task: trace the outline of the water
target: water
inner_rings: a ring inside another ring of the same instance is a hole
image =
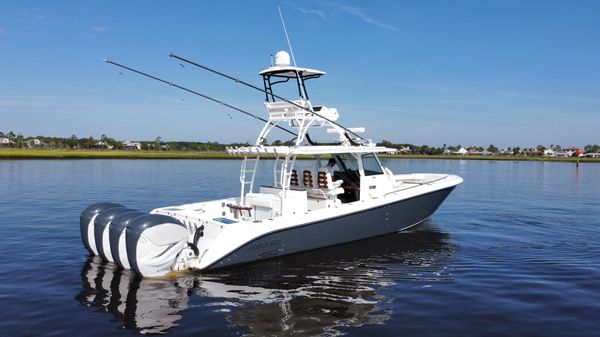
[[[600,164],[583,164],[578,168],[568,163],[420,160],[386,160],[386,164],[395,172],[445,172],[457,174],[465,179],[429,221],[412,231],[270,260],[212,274],[183,274],[167,280],[145,280],[87,255],[79,238],[78,214],[89,204],[100,201],[113,201],[146,211],[156,207],[231,196],[238,189],[239,161],[197,160],[116,160],[0,161],[0,306],[2,313],[0,336],[47,336],[160,334],[221,336],[234,335],[272,335],[283,336],[334,335],[365,336],[426,335],[518,335],[537,336],[560,335],[598,335],[600,306]],[[261,171],[260,180],[268,184],[267,166]]]

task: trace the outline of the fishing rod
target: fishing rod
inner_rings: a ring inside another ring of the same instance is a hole
[[[251,84],[229,75],[223,73],[192,61],[179,56],[173,53],[170,53],[169,56],[184,62],[195,66],[213,73],[234,81],[238,83],[259,91],[266,94],[266,90]],[[293,105],[317,116],[341,128],[347,132],[359,138],[364,141],[366,141],[366,139],[347,128],[338,123],[319,114],[313,110],[300,105],[292,101],[278,95],[269,92],[268,94],[285,102]],[[346,137],[352,142],[354,141],[346,134]]]
[[[105,62],[141,75],[169,85],[201,97],[211,101],[222,105],[242,113],[253,118],[270,124],[284,131],[297,137],[296,133],[273,123],[267,120],[256,115],[231,105],[227,103],[187,88],[146,73],[115,62],[108,59],[104,59]]]

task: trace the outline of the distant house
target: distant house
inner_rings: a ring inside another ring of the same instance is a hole
[[[459,155],[464,155],[468,154],[468,151],[462,147],[460,149],[452,153]]]
[[[485,156],[489,156],[494,155],[494,153],[486,150],[482,150],[484,151],[473,151],[469,152],[469,155]]]
[[[585,153],[587,154],[583,155],[584,157],[593,158],[600,158],[600,153]]]
[[[411,152],[411,148],[408,146],[403,146],[392,153],[394,154],[407,154],[405,153]]]
[[[15,143],[14,142],[8,138],[4,137],[0,137],[0,146],[10,146]]]
[[[111,149],[114,147],[103,141],[99,141],[94,144],[94,147],[98,148],[107,149]]]
[[[576,147],[569,147],[569,148],[563,151],[569,157],[570,157],[576,154],[580,154],[582,153],[581,149],[580,149]]]
[[[399,149],[398,150],[399,153],[402,153],[411,152],[411,148],[408,146],[404,146]]]
[[[572,151],[566,150],[568,151],[561,152],[557,152],[552,156],[555,157],[570,157],[572,156],[574,152]]]
[[[554,157],[558,155],[554,152],[554,150],[550,148],[543,150],[543,156],[548,157]]]
[[[44,147],[48,145],[42,141],[38,139],[33,139],[28,141],[28,145],[30,148],[34,148]]]
[[[140,142],[127,141],[123,141],[122,144],[123,148],[127,150],[141,150],[142,148],[142,146]]]

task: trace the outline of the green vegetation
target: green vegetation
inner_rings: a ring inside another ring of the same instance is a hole
[[[159,137],[152,141],[119,141],[102,134],[99,140],[91,136],[80,138],[74,135],[68,138],[39,136],[35,137],[25,137],[21,134],[10,131],[6,134],[0,131],[0,159],[157,159],[235,159],[239,157],[227,155],[226,148],[231,147],[249,146],[249,143],[222,144],[217,142],[164,141]],[[485,148],[477,146],[464,147],[460,145],[437,147],[432,147],[425,145],[397,144],[384,140],[376,145],[397,149],[394,154],[386,154],[381,157],[396,158],[451,159],[472,160],[535,160],[575,162],[581,150],[573,147],[564,149],[560,146],[552,144],[548,147],[541,145],[531,148],[511,147],[500,149],[491,144]],[[583,153],[597,154],[600,150],[600,146],[588,144],[583,149]],[[275,140],[269,144],[277,146],[283,145],[293,146],[294,142]],[[580,158],[580,162],[600,162],[600,158]]]
[[[231,156],[224,152],[198,152],[164,151],[128,151],[106,150],[48,150],[26,149],[0,149],[0,159],[239,159],[242,157],[236,156]],[[379,157],[386,158],[427,159],[475,160],[501,160],[524,161],[545,161],[568,162],[576,162],[578,158],[572,157],[562,158],[540,157],[508,156],[468,156],[446,155],[423,155],[401,154],[383,154]],[[600,163],[600,158],[580,158],[580,162],[595,162]]]
[[[484,156],[471,155],[467,156],[451,155],[423,155],[401,154],[382,154],[378,157],[385,158],[395,158],[418,159],[439,159],[462,160],[487,160],[510,161],[541,161],[564,162],[577,162],[577,157],[537,157],[515,156],[486,155]],[[600,163],[600,158],[582,158],[578,161],[583,162],[595,162]]]
[[[0,138],[6,138],[6,143],[0,144],[3,148],[25,148],[48,149],[73,150],[96,150],[100,149],[111,150],[122,150],[127,149],[127,142],[131,145],[137,144],[139,147],[130,147],[129,150],[160,151],[187,151],[218,152],[225,151],[226,146],[248,146],[248,143],[221,144],[217,142],[200,142],[174,141],[164,142],[160,136],[152,141],[145,141],[129,142],[116,140],[104,134],[97,140],[93,136],[80,138],[73,134],[70,138],[41,136],[31,137],[25,137],[21,134],[15,134],[12,130],[5,134],[0,131]]]
[[[235,159],[239,157],[231,156],[224,152],[196,152],[154,151],[135,151],[101,150],[48,150],[26,149],[0,149],[0,159]]]
[[[430,147],[426,145],[397,144],[384,140],[377,145],[397,149],[397,154],[410,155],[427,155],[434,156],[439,155],[464,157],[468,154],[468,157],[486,157],[490,156],[497,157],[508,157],[509,160],[526,160],[526,158],[564,158],[576,157],[580,153],[584,153],[597,154],[600,150],[600,145],[587,145],[582,149],[574,147],[563,148],[559,145],[552,144],[548,147],[541,145],[532,148],[510,147],[500,149],[491,144],[486,148],[478,146],[472,146],[464,147],[461,145],[454,145],[448,146],[445,144],[441,147]]]

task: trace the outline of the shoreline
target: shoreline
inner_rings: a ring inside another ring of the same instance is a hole
[[[193,159],[221,159],[232,160],[241,159],[241,157],[230,155],[224,152],[181,152],[159,151],[125,151],[91,150],[43,150],[21,149],[0,149],[0,160],[54,159]],[[556,162],[578,162],[576,157],[561,158],[547,157],[496,156],[476,156],[444,155],[408,155],[380,154],[380,158],[429,159],[468,160],[516,161],[533,161]],[[600,163],[600,158],[580,158],[580,163]]]

